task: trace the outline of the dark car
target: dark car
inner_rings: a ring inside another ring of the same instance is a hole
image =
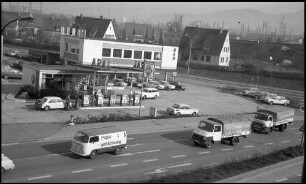
[[[3,68],[5,69],[1,69],[1,77],[5,79],[12,78],[18,79],[22,79],[22,72],[21,72],[18,70],[13,68],[7,69],[9,68]]]
[[[183,90],[183,92],[186,88],[186,86],[180,82],[176,81],[170,81],[170,84],[175,86],[175,89],[178,90]]]

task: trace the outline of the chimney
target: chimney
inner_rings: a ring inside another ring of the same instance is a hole
[[[83,20],[83,15],[81,13],[80,16],[81,20]]]
[[[222,33],[222,27],[220,30],[220,36]]]
[[[100,16],[101,21],[103,18],[103,16]]]

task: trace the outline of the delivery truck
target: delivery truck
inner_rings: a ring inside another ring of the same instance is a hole
[[[228,143],[232,145],[236,145],[239,141],[239,137],[246,137],[251,134],[251,129],[252,115],[228,115],[226,116],[221,116],[209,117],[201,120],[197,128],[193,130],[192,137],[194,144],[203,146],[209,149],[215,142]]]
[[[92,159],[96,158],[97,154],[107,152],[112,152],[115,154],[120,154],[122,149],[126,149],[127,147],[127,135],[126,131],[120,130],[114,127],[106,127],[104,128],[97,128],[80,130],[76,132],[74,138],[73,138],[71,147],[70,151],[76,154],[84,157],[88,157]]]
[[[278,106],[273,107],[260,109],[255,113],[254,119],[251,126],[253,132],[263,132],[267,134],[268,134],[274,130],[275,128],[282,132],[283,131],[289,126],[287,125],[291,125],[294,119],[294,109],[287,108],[279,106]]]

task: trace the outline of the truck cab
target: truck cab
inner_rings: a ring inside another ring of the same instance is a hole
[[[197,144],[203,145],[207,147],[211,147],[211,144],[217,141],[219,141],[221,140],[222,132],[222,126],[218,123],[208,120],[202,120],[201,122],[200,120],[198,127],[193,131],[192,138],[194,142],[197,146]]]
[[[267,133],[267,134],[271,132],[272,131],[271,128],[273,125],[273,117],[270,115],[265,113],[257,112],[254,117],[254,121],[252,122],[252,126],[251,126],[253,131],[261,131]]]

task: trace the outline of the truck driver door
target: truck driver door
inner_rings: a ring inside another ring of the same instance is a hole
[[[216,125],[215,127],[214,125],[214,130],[213,135],[214,133],[213,137],[213,140],[216,141],[220,141],[221,139],[221,126],[220,125]]]
[[[101,148],[99,141],[99,136],[92,136],[94,137],[90,137],[89,141],[89,145],[88,145],[90,150],[93,150]]]

